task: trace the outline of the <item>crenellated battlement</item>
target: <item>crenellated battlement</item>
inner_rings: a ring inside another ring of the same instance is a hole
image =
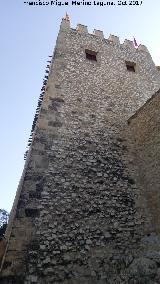
[[[120,44],[120,42],[119,37],[118,37],[114,35],[111,35],[111,33],[108,39],[110,43],[119,44]]]
[[[77,24],[77,26],[76,30],[81,33],[88,33],[88,29],[87,26],[81,24]]]
[[[88,31],[88,27],[84,25],[78,23],[76,29],[74,29],[70,26],[70,22],[69,18],[65,19],[66,18],[63,18],[61,24],[61,30],[65,31],[69,30],[73,30],[77,32],[82,34],[86,34],[94,36],[99,37],[102,39],[107,40],[108,43],[112,45],[121,46],[119,47],[130,49],[130,50],[138,52],[138,51],[143,52],[149,52],[146,46],[141,44],[137,47],[134,46],[134,42],[131,40],[125,39],[124,42],[121,43],[119,37],[115,35],[111,35],[111,33],[108,38],[105,38],[103,32],[103,31],[95,29],[94,28],[93,33],[89,33]]]

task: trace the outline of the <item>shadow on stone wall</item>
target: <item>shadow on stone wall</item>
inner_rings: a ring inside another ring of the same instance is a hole
[[[147,211],[151,216],[153,229],[154,229],[156,233],[160,234],[160,189],[160,137],[160,111],[159,113],[160,105],[160,89],[157,93],[152,96],[152,98],[147,101],[146,104],[137,111],[136,114],[131,117],[128,122],[128,139],[129,143],[130,153],[133,159],[132,166],[136,168],[136,178],[138,183],[142,189],[144,196],[146,200],[146,207]]]

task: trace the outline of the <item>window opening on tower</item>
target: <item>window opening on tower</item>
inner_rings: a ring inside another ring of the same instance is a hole
[[[93,61],[97,61],[97,52],[86,49],[85,48],[86,59],[92,60]]]
[[[126,62],[126,67],[128,71],[133,72],[135,72],[135,68],[136,64],[133,62],[126,61],[125,64]]]

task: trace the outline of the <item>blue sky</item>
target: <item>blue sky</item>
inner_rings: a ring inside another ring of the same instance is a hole
[[[1,104],[0,118],[1,124],[0,155],[1,159],[0,168],[1,177],[0,196],[0,207],[10,211],[24,164],[23,156],[25,151],[30,132],[45,71],[46,62],[48,55],[52,55],[61,20],[67,10],[71,18],[71,25],[74,29],[78,23],[87,25],[90,33],[96,28],[104,31],[105,38],[108,38],[110,33],[119,36],[122,43],[126,39],[132,40],[134,35],[138,42],[147,46],[156,65],[160,65],[160,15],[160,0],[143,0],[142,5],[136,6],[108,6],[100,7],[96,5],[88,6],[72,6],[70,1],[70,6],[31,6],[24,4],[24,0],[0,0],[0,23],[1,43],[0,47],[1,77],[1,94],[0,92]],[[116,4],[119,1],[115,0]]]

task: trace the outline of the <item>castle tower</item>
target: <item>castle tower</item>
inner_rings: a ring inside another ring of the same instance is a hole
[[[118,37],[111,35],[108,39],[104,38],[102,31],[94,30],[94,34],[89,34],[86,26],[78,25],[76,29],[71,29],[69,17],[67,15],[62,21],[50,67],[45,79],[33,127],[33,136],[29,143],[30,148],[26,156],[26,162],[12,210],[6,236],[8,242],[1,269],[1,284],[23,283],[27,284],[34,283],[42,284],[55,283],[76,284],[101,283],[142,283],[140,282],[129,282],[132,275],[130,265],[136,257],[142,256],[144,248],[140,250],[141,244],[140,240],[152,229],[151,214],[141,200],[145,201],[128,165],[129,155],[126,148],[124,132],[128,120],[160,87],[160,76],[146,47],[141,45],[136,49],[131,41],[126,40],[121,45]],[[147,265],[150,265],[149,259]]]

